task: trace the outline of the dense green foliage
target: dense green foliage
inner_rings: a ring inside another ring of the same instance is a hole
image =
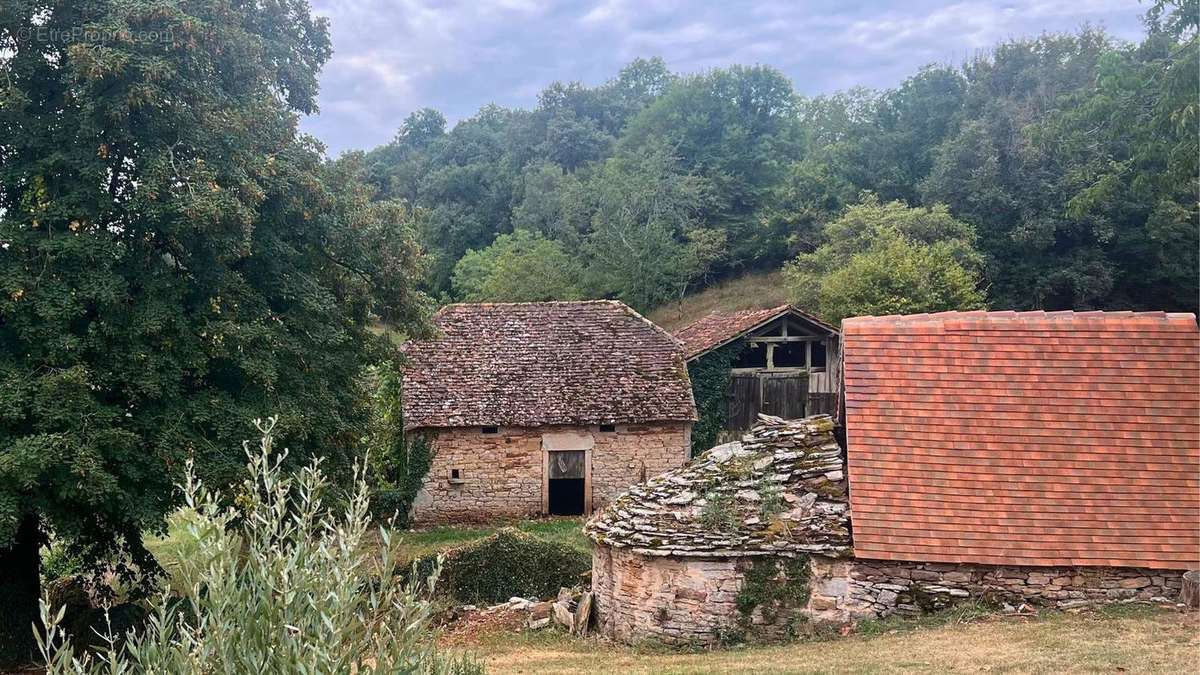
[[[375,515],[382,520],[393,520],[398,526],[406,526],[413,502],[432,464],[433,450],[427,438],[422,435],[407,435],[404,430],[402,402],[402,383],[399,370],[392,363],[385,363],[377,369],[374,391],[369,446],[370,459],[368,481],[372,491],[372,502]]]
[[[481,251],[469,250],[455,265],[452,281],[455,296],[465,301],[524,302],[578,299],[580,271],[576,262],[568,255],[560,242],[546,238],[537,231],[518,230],[512,233],[500,235],[491,245]]]
[[[438,652],[431,631],[433,607],[425,596],[435,587],[437,569],[419,583],[405,585],[391,572],[401,543],[395,531],[379,530],[380,547],[367,546],[371,523],[368,486],[358,479],[345,509],[327,507],[330,485],[317,460],[294,473],[283,470],[287,452],[273,452],[274,418],[258,425],[263,435],[258,448],[247,448],[249,475],[242,484],[237,508],[223,506],[217,495],[201,485],[189,463],[183,488],[185,508],[191,513],[172,572],[173,586],[182,589],[181,598],[164,591],[153,604],[144,631],[130,636],[123,646],[76,658],[59,627],[63,617],[42,609],[48,632],[41,645],[48,673],[210,673],[219,665],[220,672],[269,673],[482,673],[480,664]]]
[[[950,216],[946,207],[939,205],[929,209],[908,207],[899,201],[883,204],[869,194],[863,203],[849,207],[841,217],[827,225],[821,235],[821,243],[813,252],[799,254],[785,269],[785,279],[794,301],[835,322],[849,316],[899,314],[983,308],[984,298],[979,285],[980,254],[974,249],[975,235],[973,227]]]
[[[488,537],[441,554],[426,556],[418,561],[413,568],[421,574],[434,567],[440,555],[442,562],[441,587],[459,602],[485,604],[505,601],[512,597],[545,598],[553,596],[563,587],[570,588],[580,584],[591,567],[591,557],[588,553],[568,544],[546,540],[511,527],[507,527]]]
[[[728,401],[732,365],[746,345],[743,341],[737,340],[704,355],[688,364],[688,372],[696,405],[698,420],[692,428],[691,456],[694,457],[716,445],[720,432],[727,428],[729,410]]]
[[[976,275],[994,308],[1196,309],[1200,297],[1197,222],[1197,1],[1157,2],[1147,12],[1147,36],[1138,44],[1117,43],[1095,29],[1005,42],[957,67],[930,65],[889,91],[854,90],[813,98],[798,97],[787,79],[768,67],[732,67],[690,76],[671,75],[659,60],[635,61],[610,82],[591,88],[575,83],[550,85],[533,111],[488,107],[451,129],[435,111],[418,111],[404,123],[395,141],[366,154],[372,180],[386,196],[405,197],[429,212],[421,239],[436,260],[428,288],[445,296],[499,299],[507,296],[451,283],[452,270],[467,251],[484,251],[496,238],[514,231],[535,232],[557,243],[552,269],[580,269],[579,284],[555,284],[545,296],[616,296],[643,310],[745,269],[772,269],[796,255],[813,253],[825,241],[824,230],[865,192],[915,207],[946,206],[951,217],[974,226],[981,267],[959,271],[943,252],[894,242],[856,261],[855,278],[844,274],[840,314],[882,307],[979,305],[972,293],[945,293],[944,285],[961,286]],[[888,304],[862,285],[877,281],[910,289],[908,298]]]
[[[386,357],[384,343],[366,330],[370,318],[407,324],[423,309],[413,281],[420,276],[414,214],[405,203],[373,199],[356,156],[327,166],[315,141],[297,135],[297,116],[314,111],[318,70],[331,54],[325,21],[311,16],[306,2],[234,3],[81,0],[68,3],[10,0],[0,6],[0,404],[0,564],[17,572],[0,578],[0,595],[15,600],[0,610],[0,650],[25,651],[37,605],[23,600],[15,584],[37,585],[36,549],[46,528],[96,559],[101,549],[124,547],[143,568],[154,565],[140,545],[141,530],[160,526],[186,457],[195,457],[197,471],[216,486],[230,483],[242,470],[237,448],[254,416],[278,410],[297,458],[319,451],[331,473],[346,473],[368,420],[366,398],[359,384],[364,366]],[[21,611],[11,628],[5,617]]]

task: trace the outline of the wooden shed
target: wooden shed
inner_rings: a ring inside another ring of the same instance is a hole
[[[696,429],[693,451],[703,451],[716,441],[721,432],[740,432],[750,429],[760,413],[788,419],[797,419],[816,414],[837,414],[840,389],[840,341],[837,329],[791,304],[771,308],[709,315],[676,331],[675,337],[683,343],[700,419]]]

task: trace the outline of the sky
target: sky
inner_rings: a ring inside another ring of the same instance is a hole
[[[662,57],[673,72],[691,73],[737,63],[771,65],[789,76],[800,94],[816,95],[858,86],[881,88],[894,86],[929,62],[957,64],[1002,40],[1054,31],[1072,31],[1086,24],[1102,27],[1117,39],[1138,40],[1146,4],[1133,0],[909,0],[905,2],[838,0],[764,0],[757,2],[686,2],[679,0],[603,0],[598,2],[511,0],[310,0],[315,13],[329,18],[334,54],[321,75],[320,114],[302,120],[302,128],[324,142],[331,157],[349,149],[368,149],[389,141],[408,113],[427,106],[440,110],[452,124],[492,102],[507,107],[533,107],[542,88],[557,80],[597,85],[613,77],[623,65],[638,57]]]

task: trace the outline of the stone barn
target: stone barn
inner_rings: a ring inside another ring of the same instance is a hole
[[[822,610],[811,603],[812,583],[846,575],[844,558],[850,555],[849,516],[841,450],[833,435],[833,422],[827,415],[793,422],[766,417],[743,442],[716,447],[686,465],[635,487],[586,524],[585,531],[594,542],[592,587],[601,633],[628,643],[650,638],[664,643],[706,645],[751,634],[767,638],[785,636]]]
[[[403,374],[403,409],[405,433],[425,436],[433,450],[432,466],[413,505],[412,518],[416,523],[485,521],[542,514],[588,515],[634,484],[683,464],[689,455],[691,427],[697,415],[679,341],[617,300],[566,302],[459,304],[445,306],[434,316],[435,338],[405,345],[408,361]]]

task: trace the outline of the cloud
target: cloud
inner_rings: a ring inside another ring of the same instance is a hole
[[[691,72],[738,63],[766,63],[790,76],[801,93],[817,95],[856,85],[890,87],[929,62],[957,62],[1006,38],[1075,29],[1086,23],[1104,26],[1118,37],[1132,39],[1141,34],[1140,16],[1146,9],[1135,0],[912,0],[905,2],[826,0],[762,0],[752,3],[670,0],[601,0],[596,2],[537,0],[314,0],[314,11],[330,18],[335,54],[322,75],[321,114],[304,120],[303,127],[325,142],[333,154],[349,148],[369,148],[389,140],[405,116],[422,106],[440,109],[452,122],[469,116],[484,104],[532,107],[540,90],[556,79],[597,84],[611,77],[627,62],[639,56],[661,56],[676,72]]]

